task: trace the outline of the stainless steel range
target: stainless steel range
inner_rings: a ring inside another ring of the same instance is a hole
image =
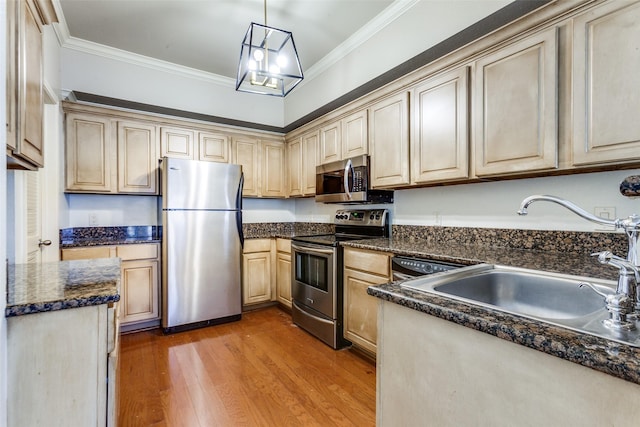
[[[343,294],[342,271],[343,270],[341,241],[386,237],[390,236],[390,223],[388,209],[343,209],[336,212],[334,221],[335,227],[335,234],[308,236],[300,236],[292,238],[292,313],[294,323],[320,339],[335,349],[341,348],[352,344],[343,338]]]

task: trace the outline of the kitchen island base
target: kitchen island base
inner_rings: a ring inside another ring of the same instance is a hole
[[[413,425],[454,426],[468,425],[481,426],[599,425],[636,426],[640,417],[640,386],[577,364],[387,301],[381,300],[378,313],[377,399],[377,426]]]

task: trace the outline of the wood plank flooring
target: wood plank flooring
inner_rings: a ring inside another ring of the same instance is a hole
[[[375,364],[348,350],[335,351],[293,324],[289,314],[276,307],[244,313],[241,321],[165,336],[159,329],[121,336],[119,379],[119,426],[209,427],[216,426],[375,426]]]

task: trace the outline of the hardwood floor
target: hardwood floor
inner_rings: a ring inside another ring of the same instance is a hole
[[[169,427],[256,426],[375,426],[375,364],[347,350],[335,351],[293,324],[290,315],[275,306],[262,310],[244,313],[241,321],[165,336],[159,329],[121,336],[119,383],[119,426],[165,426]]]

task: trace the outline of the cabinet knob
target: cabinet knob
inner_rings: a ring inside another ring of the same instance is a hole
[[[39,247],[46,246],[50,246],[52,244],[51,240],[44,240],[40,239],[38,245]]]

